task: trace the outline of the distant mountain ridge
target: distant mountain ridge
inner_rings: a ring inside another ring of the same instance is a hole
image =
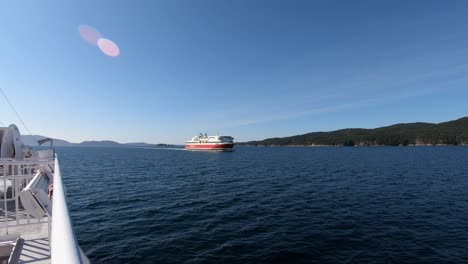
[[[47,138],[47,137],[39,135],[32,135],[34,136],[28,135],[21,135],[22,142],[26,145],[32,146],[36,146],[38,145],[36,141],[37,140],[39,140]],[[54,141],[53,141],[55,146],[72,146],[77,144],[73,143],[60,139],[54,139]]]
[[[79,145],[88,146],[112,146],[121,145],[120,143],[113,141],[107,140],[103,140],[101,141],[84,141],[80,143],[79,144]]]
[[[380,146],[405,146],[412,145],[416,146],[425,145],[468,145],[468,117],[464,117],[456,120],[436,124],[419,122],[413,123],[403,123],[372,129],[350,128],[327,132],[315,132],[294,136],[278,138],[270,138],[263,140],[238,143],[240,145],[263,146]]]
[[[153,147],[170,146],[174,146],[169,144],[151,144],[143,142],[127,143],[121,143],[113,141],[108,140],[96,141],[84,141],[80,143],[72,143],[68,141],[60,139],[53,139],[54,146],[75,146],[98,147],[120,147],[124,146],[131,147]],[[21,135],[22,140],[25,145],[36,146],[38,145],[36,140],[41,140],[47,137],[40,135]]]

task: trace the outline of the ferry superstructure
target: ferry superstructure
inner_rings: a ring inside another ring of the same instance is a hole
[[[0,257],[0,263],[43,263],[62,264],[89,263],[88,259],[79,246],[76,239],[69,213],[57,154],[53,148],[52,139],[38,140],[39,145],[50,142],[50,149],[35,150],[23,144],[18,128],[13,124],[8,127],[0,127]]]
[[[230,136],[218,136],[220,135],[212,136],[208,136],[205,132],[205,134],[200,133],[198,136],[194,136],[190,141],[186,141],[185,148],[188,150],[210,150],[231,151],[234,146],[234,138]]]

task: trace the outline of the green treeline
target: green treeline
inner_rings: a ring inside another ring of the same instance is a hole
[[[271,138],[260,141],[253,141],[242,143],[239,145],[271,146],[280,146],[297,145],[304,146],[321,145],[344,146],[372,146],[376,145],[395,146],[422,145],[436,145],[440,144],[451,145],[455,145],[468,144],[468,116],[460,119],[452,121],[437,124],[427,123],[416,123],[398,124],[390,126],[373,129],[345,129],[328,132],[315,132],[302,135],[280,138]]]

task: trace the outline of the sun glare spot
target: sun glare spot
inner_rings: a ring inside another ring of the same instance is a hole
[[[98,41],[98,46],[103,53],[107,55],[112,57],[116,57],[119,56],[120,52],[120,50],[116,43],[108,39],[104,38],[100,38]]]
[[[101,37],[101,34],[94,28],[90,26],[86,25],[80,25],[78,28],[80,34],[83,39],[89,43],[93,45],[98,45],[98,41]]]

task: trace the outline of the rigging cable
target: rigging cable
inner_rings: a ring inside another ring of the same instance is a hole
[[[38,142],[26,125],[25,123],[20,116],[9,100],[8,98],[1,87],[0,86],[0,91],[7,102],[18,118],[30,135],[33,139],[34,141]]]

